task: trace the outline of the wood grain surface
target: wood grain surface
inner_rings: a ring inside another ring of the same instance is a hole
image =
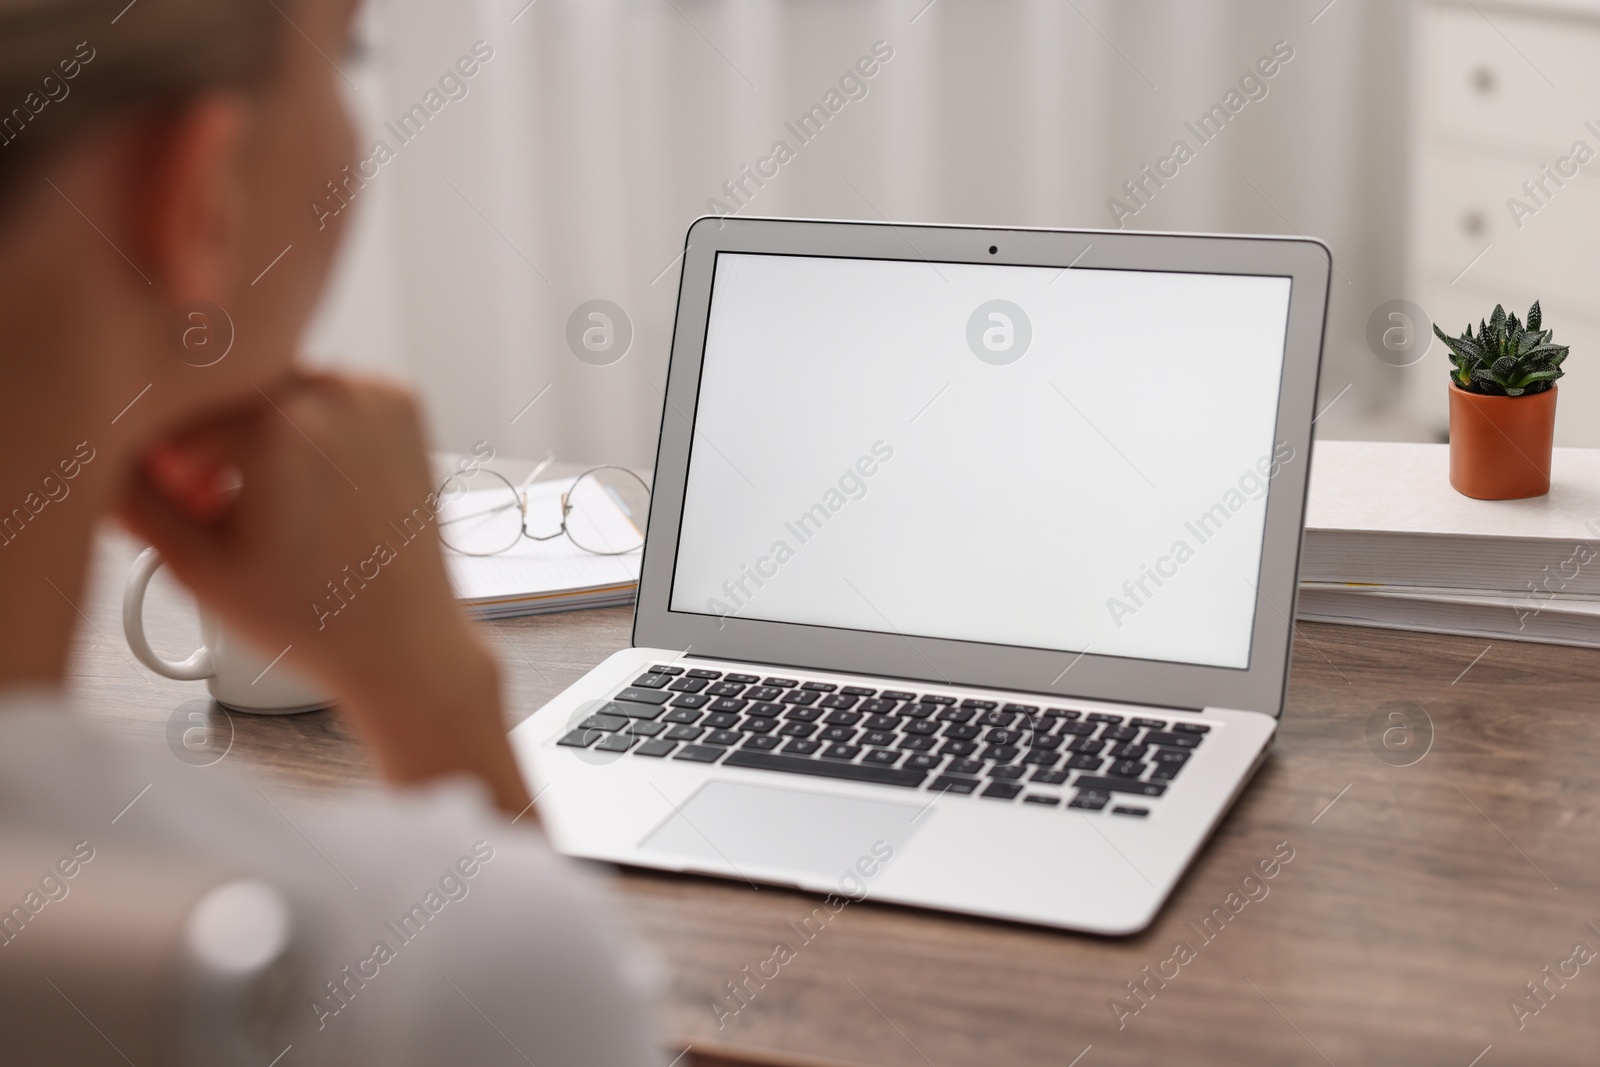
[[[687,1064],[1086,1067],[1114,1064],[1593,1065],[1600,1056],[1600,958],[1576,962],[1575,942],[1600,953],[1600,651],[1306,624],[1297,631],[1287,712],[1272,755],[1149,931],[1128,939],[1101,939],[864,902],[845,909],[734,1014],[724,986],[764,959],[817,901],[800,892],[632,870],[617,877],[630,922],[663,957],[672,976],[663,1016]],[[74,667],[74,693],[116,732],[138,745],[167,746],[168,721],[197,710],[222,723],[200,684],[161,680],[134,663],[121,636],[120,594],[134,546],[112,536],[100,551]],[[233,746],[215,772],[246,774],[274,794],[310,798],[373,787],[369,760],[332,713],[275,718],[232,715]],[[507,666],[513,719],[522,719],[629,639],[629,611],[610,609],[483,624]],[[192,608],[162,575],[153,586],[146,618],[156,647],[177,654],[196,640]],[[1208,941],[1197,928],[1261,862],[1293,849],[1293,857],[1263,886]],[[1128,982],[1146,983],[1143,1002],[1128,991]]]

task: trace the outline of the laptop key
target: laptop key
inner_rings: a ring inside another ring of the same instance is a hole
[[[943,757],[924,754],[913,754],[907,758],[904,765],[905,769],[930,770],[937,768],[943,760]]]
[[[994,766],[988,773],[989,779],[1012,780],[1023,778],[1026,768],[1017,764]]]
[[[836,743],[828,746],[821,754],[825,758],[847,760],[852,760],[861,753],[862,749],[859,745]]]
[[[1069,720],[1079,720],[1082,716],[1082,712],[1075,710],[1060,708],[1051,708],[1046,711],[1049,715],[1063,718]]]
[[[1056,766],[1060,761],[1061,757],[1059,753],[1046,749],[1036,749],[1028,750],[1021,760],[1024,764],[1049,768]]]
[[[970,722],[974,717],[976,712],[970,709],[947,708],[937,715],[938,721],[962,724]]]
[[[966,708],[980,710],[987,710],[996,708],[998,706],[997,701],[977,699],[963,699],[960,703],[961,708]]]
[[[1064,722],[1056,732],[1064,736],[1089,736],[1095,732],[1095,726],[1089,723],[1075,722]]]
[[[744,699],[729,697],[719,697],[711,702],[709,706],[712,711],[735,713],[743,711],[750,702]]]
[[[766,686],[782,689],[791,689],[799,684],[798,680],[778,677],[769,677],[762,680],[762,684]]]
[[[1000,707],[1002,712],[1027,714],[1034,713],[1039,711],[1039,706],[1030,704],[1008,703]]]
[[[654,673],[648,673],[634,680],[633,685],[646,688],[656,689],[665,688],[672,680],[670,676]]]
[[[974,793],[980,783],[976,779],[947,776],[940,776],[928,787],[932,791],[952,793],[963,795]]]
[[[1069,776],[1069,771],[1040,768],[1031,775],[1029,780],[1040,784],[1057,785],[1065,784]]]
[[[632,720],[624,731],[631,736],[651,738],[655,737],[667,729],[666,723],[644,720]]]
[[[801,684],[801,689],[822,693],[831,693],[837,689],[836,684],[813,681],[807,681]]]
[[[1132,718],[1129,724],[1132,726],[1157,730],[1166,730],[1168,725],[1167,721],[1147,718]]]
[[[665,738],[676,741],[697,741],[705,731],[702,727],[695,726],[679,725],[667,731]]]
[[[628,720],[622,717],[600,714],[596,714],[588,717],[579,724],[582,729],[609,731],[619,730],[627,725]]]
[[[1148,754],[1148,746],[1125,743],[1113,745],[1109,753],[1114,759],[1143,760]]]
[[[626,752],[637,743],[637,738],[622,734],[611,734],[602,739],[594,748],[595,751],[618,752]]]
[[[883,700],[898,701],[914,701],[917,699],[915,694],[910,692],[890,690],[884,690],[879,695]]]
[[[1108,742],[1097,740],[1089,740],[1080,738],[1066,745],[1067,750],[1079,754],[1097,755],[1103,751]]]
[[[1125,742],[1129,742],[1135,739],[1139,733],[1138,729],[1125,726],[1107,726],[1099,736],[1103,739]]]
[[[1189,733],[1156,732],[1152,730],[1143,740],[1144,744],[1162,745],[1171,747],[1192,748],[1198,747],[1202,740],[1201,736]]]
[[[1008,782],[992,782],[979,794],[984,797],[1010,801],[1016,798],[1022,792],[1023,786]]]
[[[1190,750],[1171,748],[1157,748],[1150,757],[1158,764],[1169,763],[1181,765],[1189,760],[1192,754]]]
[[[921,699],[922,703],[944,705],[954,705],[956,702],[956,698],[950,696],[933,694],[924,694]]]
[[[678,724],[693,724],[699,721],[704,713],[691,709],[677,708],[667,713],[664,717],[666,721]]]
[[[850,709],[859,701],[857,697],[838,694],[834,694],[823,698],[818,706],[831,709]]]
[[[1115,725],[1121,724],[1125,721],[1122,716],[1115,715],[1104,713],[1092,713],[1087,716],[1087,721],[1093,723],[1103,723]]]
[[[1076,755],[1066,763],[1067,769],[1079,771],[1098,772],[1104,764],[1104,759],[1097,755]]]
[[[863,763],[867,763],[883,765],[893,765],[900,760],[902,753],[889,749],[878,748],[868,751],[863,758]]]
[[[760,681],[759,676],[746,674],[730,672],[724,675],[725,682],[744,684],[753,684]]]
[[[995,745],[1016,745],[1022,735],[1020,731],[1001,728],[991,728],[984,735],[984,740]]]
[[[783,743],[784,738],[774,735],[758,735],[751,735],[746,741],[744,747],[764,751],[769,751],[777,748]]]
[[[615,695],[615,699],[652,704],[665,704],[672,695],[668,692],[660,691],[635,687],[628,687],[623,689]]]
[[[786,753],[794,753],[800,755],[810,755],[816,753],[822,746],[821,742],[800,738],[792,738],[784,746],[782,751]]]
[[[1068,803],[1068,807],[1079,810],[1100,811],[1109,803],[1109,798],[1102,794],[1084,794],[1080,794]]]
[[[726,681],[722,681],[709,686],[706,690],[707,694],[716,697],[739,697],[745,692],[746,686]]]
[[[672,698],[671,707],[702,708],[709,702],[710,698],[702,694],[694,694],[684,693]]]
[[[863,697],[870,697],[875,695],[877,691],[874,689],[858,686],[845,686],[841,688],[840,692],[844,694]]]
[[[913,720],[902,724],[902,729],[905,734],[919,736],[936,734],[939,729],[938,723],[922,720]]]
[[[1124,815],[1138,817],[1147,817],[1149,813],[1149,809],[1138,807],[1122,806],[1118,805],[1112,809],[1114,814]]]
[[[692,677],[686,677],[672,681],[668,687],[672,692],[689,693],[699,693],[707,687],[708,682],[703,679]]]
[[[753,717],[746,720],[740,728],[747,733],[765,734],[769,733],[779,726],[779,721],[771,718]]]
[[[791,707],[783,713],[783,718],[788,721],[801,722],[813,722],[820,718],[822,713],[818,708]]]
[[[618,715],[632,718],[647,719],[655,719],[661,716],[664,710],[662,706],[614,700],[607,702],[597,710],[597,714]]]
[[[634,749],[634,754],[639,755],[660,758],[670,754],[677,746],[676,742],[661,739],[646,741]]]
[[[1150,777],[1151,781],[1169,781],[1175,778],[1183,767],[1183,763],[1156,763]]]
[[[1131,779],[1137,779],[1141,778],[1146,768],[1145,764],[1137,760],[1116,760],[1112,765],[1108,773],[1113,776]]]
[[[861,743],[868,746],[881,747],[893,747],[898,739],[898,735],[891,731],[881,730],[868,730],[861,739]]]
[[[707,726],[718,728],[726,728],[736,725],[740,719],[739,715],[728,712],[713,712],[705,716],[703,724]]]
[[[693,678],[712,680],[718,679],[722,677],[722,673],[718,671],[706,669],[692,669],[686,672],[688,677]]]
[[[717,729],[707,734],[703,741],[706,744],[722,746],[730,746],[738,743],[743,740],[743,735],[737,731],[722,729]]]
[[[729,755],[723,766],[781,771],[847,780],[915,788],[927,778],[927,772],[867,764],[858,764],[793,758],[779,753],[754,752],[747,749],[735,749]]]
[[[684,674],[684,668],[676,666],[657,664],[649,668],[649,672],[674,676]]]
[[[1057,796],[1046,795],[1042,794],[1029,794],[1023,798],[1024,802],[1038,805],[1049,806],[1058,806],[1061,802],[1061,798]]]
[[[748,699],[759,701],[772,701],[781,695],[782,690],[772,686],[759,685],[750,687],[744,694]]]
[[[576,729],[563,736],[558,742],[559,746],[586,748],[605,735],[601,731]]]
[[[985,726],[1000,728],[1010,727],[1018,717],[1017,713],[1004,710],[991,710],[978,717],[978,722]]]
[[[894,716],[879,714],[867,715],[864,723],[865,727],[870,730],[889,731],[895,730],[900,724],[900,720]]]
[[[782,700],[786,703],[805,706],[813,704],[819,699],[820,693],[801,690],[791,690],[783,696]]]
[[[989,745],[982,750],[981,758],[1004,763],[1016,761],[1021,754],[1021,749],[1014,745]]]
[[[851,727],[839,726],[829,726],[822,730],[819,736],[820,740],[845,743],[855,741],[859,731]]]
[[[728,750],[718,747],[687,744],[678,752],[674,755],[674,759],[706,763],[714,763]]]
[[[863,712],[878,715],[882,715],[894,711],[897,706],[897,701],[882,699],[870,699],[862,702],[859,709]]]
[[[944,725],[942,736],[956,740],[974,740],[981,735],[982,730],[979,726],[956,724]]]
[[[984,768],[985,764],[983,760],[963,758],[953,760],[946,769],[949,773],[969,775],[978,775]]]
[[[905,751],[920,752],[925,752],[933,749],[938,742],[934,737],[917,736],[904,736],[895,747]]]
[[[977,749],[976,743],[970,741],[950,740],[943,743],[939,750],[940,754],[962,757],[971,756]]]
[[[821,720],[826,724],[838,726],[854,726],[863,718],[860,712],[838,710],[829,713]]]
[[[1073,783],[1081,790],[1090,790],[1100,792],[1123,792],[1152,797],[1162,796],[1166,790],[1166,786],[1158,782],[1144,782],[1122,777],[1080,775]]]
[[[808,738],[818,729],[813,725],[805,723],[791,722],[782,726],[778,732],[781,736],[793,738]]]
[[[1172,726],[1172,731],[1197,734],[1204,734],[1210,731],[1210,726],[1196,723],[1177,723]]]

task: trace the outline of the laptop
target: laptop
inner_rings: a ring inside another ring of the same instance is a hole
[[[516,728],[512,736],[555,847],[575,857],[817,891],[831,910],[865,899],[1115,936],[1143,930],[1266,755],[1284,704],[1331,256],[1310,239],[705,217],[687,235],[632,641]]]

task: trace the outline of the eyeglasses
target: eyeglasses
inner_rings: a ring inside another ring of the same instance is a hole
[[[537,478],[555,459],[547,455],[520,484],[514,485],[500,473],[473,467],[450,475],[439,490],[441,505],[438,526],[444,546],[463,555],[483,557],[508,552],[524,538],[543,543],[565,535],[576,547],[593,555],[621,556],[641,549],[651,491],[640,476],[624,467],[603,464],[583,472],[562,491],[562,481],[535,483]]]

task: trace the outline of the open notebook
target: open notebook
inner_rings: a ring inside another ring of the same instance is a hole
[[[507,551],[485,557],[445,550],[450,579],[456,595],[481,617],[496,618],[631,604],[635,598],[642,552],[636,551],[616,556],[598,555],[579,548],[570,537],[563,536],[542,542],[523,538]],[[617,500],[597,489],[574,500],[573,522],[586,524],[580,535],[589,544],[626,544],[636,542],[645,516],[629,516]],[[573,488],[573,478],[534,483],[527,491],[530,515],[559,515],[561,494]],[[442,502],[441,520],[482,512],[490,494],[472,492]],[[591,478],[584,488],[595,485]]]

